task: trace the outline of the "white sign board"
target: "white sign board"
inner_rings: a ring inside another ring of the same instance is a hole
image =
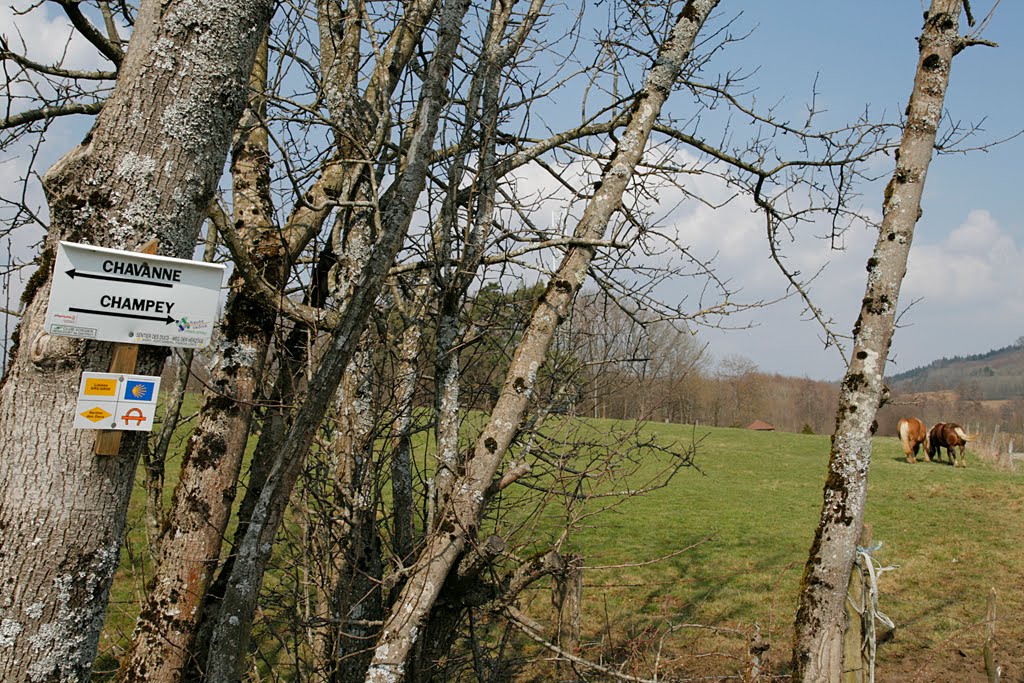
[[[218,310],[219,296],[225,266],[65,242],[59,242],[45,326],[48,334],[125,343],[194,348],[206,346],[210,341]]]
[[[76,409],[74,428],[128,431],[151,431],[154,422],[161,377],[112,373],[83,372]]]

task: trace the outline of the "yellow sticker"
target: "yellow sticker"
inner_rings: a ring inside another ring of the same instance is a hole
[[[117,380],[113,378],[86,378],[85,383],[84,394],[90,396],[116,396],[118,384]]]
[[[97,406],[89,409],[84,412],[80,413],[80,415],[93,422],[98,422],[110,416],[112,414]]]

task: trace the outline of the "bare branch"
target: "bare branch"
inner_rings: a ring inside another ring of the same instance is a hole
[[[235,267],[245,274],[246,282],[255,289],[254,293],[262,299],[264,306],[271,310],[276,310],[295,321],[315,329],[332,328],[337,325],[339,319],[336,312],[310,306],[294,301],[268,283],[250,259],[247,246],[240,243],[234,230],[229,226],[226,213],[215,200],[209,207],[207,215],[217,230],[231,254]]]
[[[658,679],[650,679],[626,674],[611,668],[572,654],[551,642],[543,635],[546,629],[513,606],[506,606],[503,611],[512,625],[546,649],[554,653],[560,658],[587,669],[599,672],[618,680],[630,683],[659,683]],[[716,680],[722,680],[718,676]]]
[[[5,38],[0,37],[0,60],[10,60],[29,70],[62,78],[89,80],[114,80],[117,76],[117,71],[82,70],[68,69],[58,66],[48,66],[30,59],[11,50]]]
[[[100,113],[106,101],[99,101],[91,103],[70,103],[62,105],[47,106],[17,114],[12,114],[0,121],[0,129],[12,128],[37,121],[78,114],[94,115]]]
[[[78,0],[52,0],[61,6],[71,22],[78,32],[97,48],[101,53],[118,67],[124,58],[124,53],[119,44],[109,41],[81,12]]]

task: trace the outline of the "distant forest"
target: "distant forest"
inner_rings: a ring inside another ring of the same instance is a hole
[[[894,375],[890,379],[892,386],[900,391],[917,393],[950,390],[957,391],[961,398],[972,400],[1006,400],[1024,397],[1024,337],[1020,337],[1015,344],[980,354],[939,359],[927,365]]]

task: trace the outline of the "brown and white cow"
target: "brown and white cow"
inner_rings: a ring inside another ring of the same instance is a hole
[[[929,436],[926,425],[920,419],[913,417],[899,419],[897,430],[900,441],[908,463],[916,463],[916,457],[923,442],[924,445],[924,459],[929,462],[930,458]]]

